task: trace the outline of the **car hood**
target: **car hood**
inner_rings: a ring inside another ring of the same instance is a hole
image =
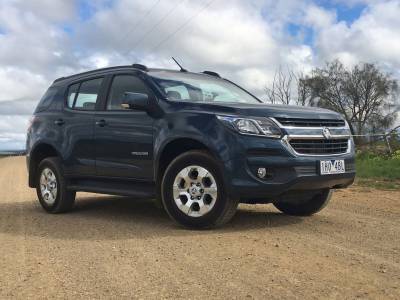
[[[282,105],[262,104],[264,103],[256,104],[228,103],[215,104],[217,103],[185,103],[186,109],[207,112],[213,112],[219,114],[235,115],[245,117],[264,117],[287,118],[297,118],[320,119],[343,119],[340,114],[337,113],[330,110],[314,107],[308,107],[289,105]]]

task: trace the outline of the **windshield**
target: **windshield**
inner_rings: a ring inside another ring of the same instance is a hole
[[[211,76],[198,74],[160,71],[158,72],[153,72],[149,74],[165,94],[168,99],[174,101],[207,102],[253,103],[260,103],[260,101],[240,88],[225,80]]]

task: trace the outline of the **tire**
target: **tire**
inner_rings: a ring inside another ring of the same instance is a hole
[[[203,229],[221,226],[229,221],[234,215],[238,205],[238,201],[227,197],[223,179],[221,169],[217,161],[208,152],[195,150],[187,152],[174,159],[167,168],[164,174],[161,185],[161,197],[163,205],[169,216],[177,223],[186,227],[193,228]]]
[[[50,213],[61,213],[69,211],[73,208],[76,194],[76,192],[67,190],[67,186],[62,172],[60,159],[52,157],[51,158],[47,158],[41,161],[38,167],[35,180],[36,182],[36,190],[39,201],[44,210]]]
[[[320,211],[327,205],[330,200],[332,195],[332,191],[330,189],[326,189],[317,194],[310,199],[303,200],[298,202],[286,202],[284,201],[273,203],[276,208],[282,212],[289,215],[298,216],[309,216],[314,214]]]

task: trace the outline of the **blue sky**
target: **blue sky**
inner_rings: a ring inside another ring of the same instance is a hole
[[[326,9],[336,11],[338,21],[344,21],[348,24],[352,23],[359,18],[361,14],[368,6],[364,3],[358,3],[351,5],[345,2],[325,1],[327,0],[323,1],[318,1],[315,3],[319,4]]]
[[[315,1],[318,5],[327,10],[335,12],[336,16],[338,22],[345,22],[349,27],[355,21],[359,18],[362,13],[368,6],[362,3],[358,3],[354,5],[349,5],[344,3],[340,3],[329,1]],[[311,47],[313,47],[313,36],[315,33],[312,26],[305,26],[304,24],[292,23],[288,22],[287,27],[289,34],[293,36],[297,36],[302,35],[302,41]]]
[[[28,120],[37,102],[49,85],[55,78],[90,69],[121,64],[142,63],[155,67],[177,68],[169,57],[175,56],[189,69],[195,71],[214,70],[244,86],[263,99],[265,86],[271,83],[277,69],[283,66],[298,72],[306,73],[330,60],[339,59],[348,67],[361,62],[374,62],[395,77],[400,79],[400,0],[308,0],[304,1],[292,0],[213,0],[94,0],[90,1],[78,0],[2,0],[0,7],[0,149],[23,147]],[[161,45],[156,46],[167,37]]]

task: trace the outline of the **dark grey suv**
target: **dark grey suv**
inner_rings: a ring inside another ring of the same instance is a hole
[[[203,228],[224,224],[232,218],[239,203],[271,203],[284,213],[295,215],[310,215],[322,209],[330,199],[332,189],[348,187],[354,180],[354,146],[348,125],[339,114],[325,109],[288,106],[266,105],[242,88],[213,72],[196,73],[147,68],[141,64],[101,69],[58,79],[49,88],[36,109],[28,133],[27,145],[28,153],[29,186],[37,189],[39,201],[45,210],[52,213],[64,212],[72,209],[76,191],[84,191],[158,199],[172,219],[185,226]]]

